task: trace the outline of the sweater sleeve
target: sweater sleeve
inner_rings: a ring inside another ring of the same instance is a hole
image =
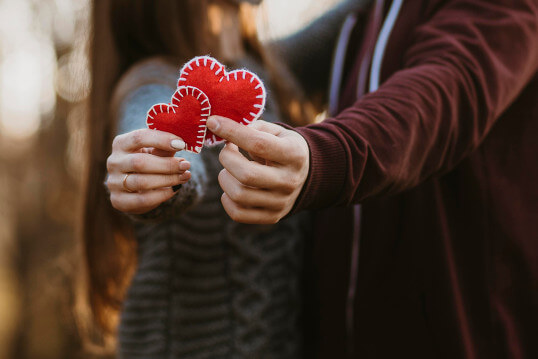
[[[395,193],[411,188],[431,176],[449,171],[480,144],[496,120],[518,95],[536,72],[538,61],[538,3],[534,0],[449,0],[425,23],[417,27],[412,35],[414,40],[405,53],[403,69],[393,74],[376,92],[366,95],[336,117],[297,130],[308,142],[311,155],[311,170],[294,210],[358,203],[371,197]]]
[[[298,32],[275,42],[272,47],[282,60],[291,70],[307,94],[309,95],[321,93],[326,95],[328,86],[333,52],[342,25],[347,15],[351,13],[365,8],[372,0],[346,0],[329,11]]]
[[[205,166],[200,155],[184,151],[178,151],[175,156],[184,158],[191,163],[191,179],[181,187],[173,197],[156,208],[144,214],[131,216],[132,218],[140,220],[164,220],[180,214],[196,203],[203,195],[207,177]],[[132,131],[137,129],[146,128],[146,115],[149,108],[156,103],[168,103],[174,90],[168,86],[163,84],[153,84],[149,83],[141,86],[125,96],[119,106],[118,117],[118,134]]]

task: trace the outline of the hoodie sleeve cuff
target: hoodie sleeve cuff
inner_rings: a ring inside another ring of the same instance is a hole
[[[278,124],[282,126],[295,131],[304,137],[309,147],[310,156],[308,176],[302,189],[290,213],[293,214],[302,210],[326,208],[337,202],[339,196],[342,190],[345,176],[346,176],[346,155],[339,140],[321,126],[316,124],[304,127],[294,128],[284,124]]]

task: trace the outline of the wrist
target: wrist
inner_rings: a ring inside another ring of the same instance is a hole
[[[335,203],[342,189],[343,181],[347,173],[346,166],[346,156],[341,147],[341,143],[328,132],[317,128],[313,125],[303,127],[293,128],[290,126],[279,124],[298,133],[303,138],[307,145],[308,149],[308,168],[306,178],[302,187],[289,214],[292,214],[307,209],[317,209],[327,207]]]

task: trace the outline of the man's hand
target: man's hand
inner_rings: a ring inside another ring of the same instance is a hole
[[[277,222],[290,212],[306,180],[309,169],[309,148],[304,138],[296,132],[288,130],[280,126],[260,120],[247,127],[229,119],[217,116],[211,116],[207,122],[208,128],[217,135],[229,141],[219,155],[220,161],[224,168],[220,173],[218,180],[224,192],[221,199],[224,208],[230,217],[237,222],[256,224],[271,224]],[[240,152],[239,148],[247,152],[251,159],[247,158]]]

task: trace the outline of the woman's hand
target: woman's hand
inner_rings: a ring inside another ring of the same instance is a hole
[[[232,219],[238,222],[257,224],[271,224],[277,222],[290,212],[306,180],[309,169],[309,148],[304,138],[296,132],[288,130],[280,126],[260,120],[247,127],[224,117],[213,116],[208,119],[207,124],[209,129],[217,135],[229,141],[219,155],[220,161],[224,168],[219,175],[219,182],[224,192],[221,200],[225,210]],[[247,152],[251,158],[250,160],[240,152],[239,148]]]
[[[143,129],[116,136],[113,142],[111,155],[107,159],[108,177],[106,183],[110,192],[110,197],[113,207],[125,213],[139,214],[149,211],[173,196],[174,191],[171,187],[188,182],[191,175],[189,171],[190,163],[181,158],[174,157],[174,153],[185,148],[184,142],[178,137],[172,134],[156,130]]]

